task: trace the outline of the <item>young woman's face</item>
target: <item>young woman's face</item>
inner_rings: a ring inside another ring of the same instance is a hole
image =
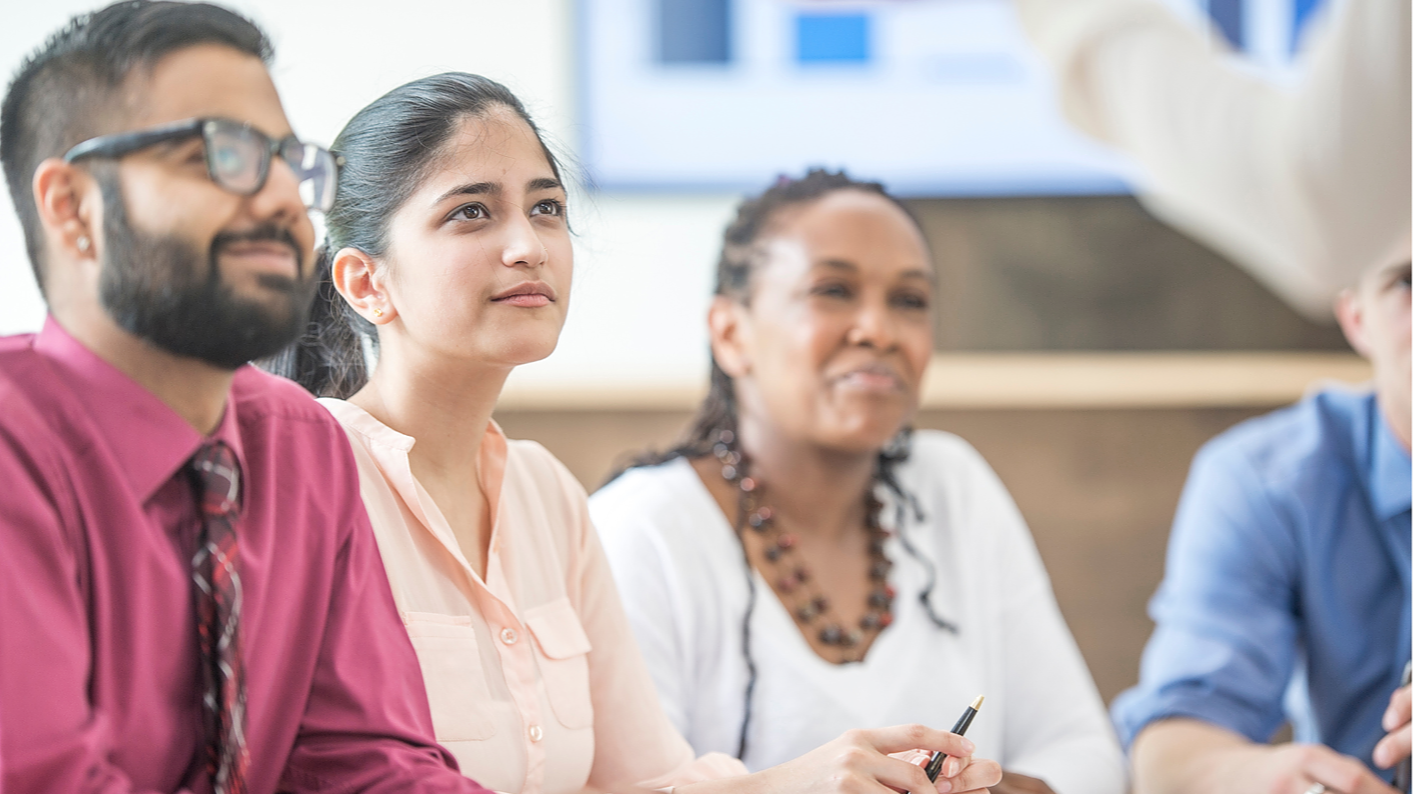
[[[389,278],[386,287],[407,341],[425,352],[501,367],[511,367],[545,358],[553,351],[566,316],[572,276],[572,250],[566,216],[566,194],[532,129],[509,109],[502,108],[464,122],[446,146],[428,177],[397,212],[390,225]]]
[[[932,352],[931,308],[934,285],[933,270],[924,240],[912,220],[888,199],[859,190],[838,190],[802,207],[783,209],[763,237],[765,257],[753,274],[750,305],[734,309],[740,314],[737,389],[743,423],[764,422],[773,433],[843,451],[859,452],[879,450],[915,414],[918,403],[921,379]]]

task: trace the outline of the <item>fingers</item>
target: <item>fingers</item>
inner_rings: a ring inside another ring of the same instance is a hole
[[[989,787],[997,785],[1002,779],[1002,770],[998,763],[989,759],[973,759],[958,775],[952,778],[938,778],[938,791],[942,790],[940,784],[945,780],[951,783],[951,792],[968,792],[983,791]]]
[[[853,768],[858,772],[871,777],[882,785],[911,794],[947,794],[954,790],[954,783],[940,776],[935,784],[928,780],[925,772],[921,766],[894,758],[875,754],[869,759],[859,758]]]
[[[1003,770],[1001,782],[990,787],[991,794],[1056,794],[1043,780],[1030,777],[1009,771]]]
[[[964,757],[950,756],[946,758],[940,771],[940,776],[948,778],[956,778],[961,772],[970,762],[970,757]]]
[[[1380,768],[1390,768],[1413,753],[1413,726],[1405,722],[1402,727],[1387,735],[1375,746],[1372,756],[1373,763]]]
[[[1413,711],[1413,686],[1403,686],[1394,692],[1390,699],[1390,703],[1383,717],[1382,723],[1385,731],[1392,732],[1397,728],[1410,723],[1410,711]]]
[[[930,751],[945,753],[950,756],[971,756],[975,751],[975,746],[971,741],[951,733],[934,729],[921,725],[914,724],[875,729],[863,730],[854,732],[859,739],[884,754],[919,748]]]
[[[1334,792],[1341,794],[1398,794],[1394,790],[1377,777],[1359,760],[1338,753],[1322,745],[1306,745],[1301,760],[1300,771],[1313,782],[1322,783]],[[1305,791],[1304,786],[1297,791]]]
[[[1404,758],[1408,757],[1413,749],[1413,731],[1410,725],[1410,712],[1413,708],[1413,687],[1405,686],[1395,691],[1390,699],[1390,703],[1382,719],[1383,729],[1389,733],[1374,748],[1372,759],[1376,766],[1383,768],[1389,768]]]

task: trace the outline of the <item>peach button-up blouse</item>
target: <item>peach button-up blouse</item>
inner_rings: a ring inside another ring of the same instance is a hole
[[[489,504],[492,526],[485,580],[470,568],[445,518],[413,475],[407,457],[416,440],[392,430],[350,402],[321,399],[347,431],[358,464],[361,490],[398,608],[421,664],[437,740],[454,754],[464,774],[500,792],[559,794],[589,787],[606,792],[630,787],[659,788],[745,773],[740,761],[718,753],[697,758],[664,713],[628,623],[607,562],[588,515],[584,490],[562,464],[536,442],[508,440],[493,422],[487,427],[479,457],[480,485]]]

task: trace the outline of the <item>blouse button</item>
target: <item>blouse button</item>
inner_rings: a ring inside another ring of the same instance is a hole
[[[504,627],[500,633],[500,637],[505,645],[512,645],[516,643],[518,639],[518,635],[516,631],[509,627]]]
[[[528,733],[529,737],[532,742],[538,742],[542,740],[544,733],[542,727],[537,724],[529,726]]]

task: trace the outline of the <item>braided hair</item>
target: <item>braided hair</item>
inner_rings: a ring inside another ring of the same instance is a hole
[[[727,227],[716,271],[715,294],[749,306],[753,272],[766,263],[765,238],[782,210],[815,202],[836,191],[851,190],[877,195],[895,205],[917,224],[916,216],[878,182],[856,181],[843,172],[812,169],[800,180],[782,176],[760,195],[743,200],[732,223]],[[657,465],[681,458],[692,460],[711,455],[721,440],[738,437],[738,409],[734,381],[711,355],[709,390],[680,441],[664,451],[642,453],[609,478],[610,483],[628,469]],[[926,520],[918,501],[899,481],[896,468],[910,456],[912,431],[909,426],[879,451],[875,462],[873,487],[881,486],[896,496],[895,531],[906,553],[922,565],[928,578],[919,598],[930,620],[939,628],[956,634],[957,626],[936,613],[930,598],[936,579],[936,566],[919,552],[903,531],[908,512],[918,521]],[[757,671],[751,648],[750,622],[757,598],[752,566],[743,542],[741,546],[748,591],[747,609],[742,622],[742,648],[748,677],[744,693],[745,705],[736,756],[741,759],[746,755]],[[739,539],[745,519],[739,514],[733,523]]]

